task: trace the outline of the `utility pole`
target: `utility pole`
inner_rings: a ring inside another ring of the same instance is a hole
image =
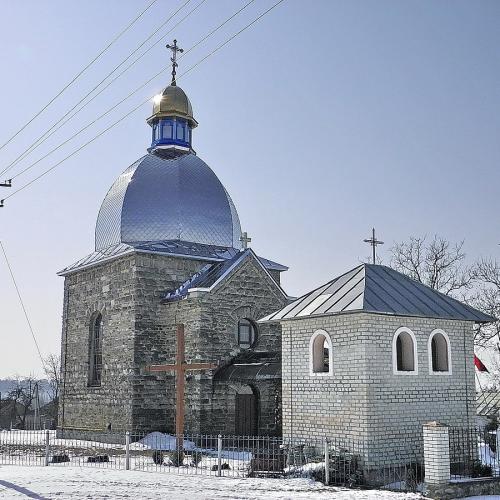
[[[12,186],[12,179],[8,179],[10,180],[5,180],[4,182],[0,182],[0,187],[9,188],[13,187]],[[4,199],[0,199],[0,208],[3,208],[4,206]]]

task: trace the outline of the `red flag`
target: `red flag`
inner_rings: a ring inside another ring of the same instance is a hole
[[[488,369],[486,367],[480,359],[475,355],[474,356],[474,363],[479,372],[484,372],[489,373]]]

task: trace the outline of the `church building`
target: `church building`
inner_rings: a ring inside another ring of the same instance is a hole
[[[423,454],[422,425],[432,421],[467,429],[475,427],[474,324],[494,321],[492,317],[438,292],[386,266],[370,264],[362,264],[308,293],[260,321],[261,326],[277,323],[282,325],[283,381],[283,437],[287,440],[306,441],[313,438],[333,438],[356,444],[366,468],[377,468],[409,462]]]
[[[177,45],[174,41],[172,83],[154,100],[153,113],[147,120],[152,130],[151,146],[146,154],[127,168],[112,185],[100,207],[95,230],[95,251],[59,273],[65,280],[62,343],[62,391],[58,425],[65,435],[79,436],[88,431],[157,430],[173,433],[176,427],[176,406],[184,405],[185,433],[236,434],[243,435],[280,434],[281,380],[281,327],[277,324],[257,325],[258,319],[284,306],[289,300],[280,285],[280,275],[287,267],[256,255],[248,246],[249,238],[242,232],[235,204],[215,173],[193,150],[193,134],[197,125],[190,101],[175,79]],[[181,363],[184,371],[176,372]]]

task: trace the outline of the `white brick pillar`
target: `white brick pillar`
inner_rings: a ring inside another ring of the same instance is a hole
[[[434,421],[423,425],[424,456],[425,468],[425,482],[430,485],[436,485],[449,482],[450,478],[450,463],[449,440],[449,433],[448,426]]]

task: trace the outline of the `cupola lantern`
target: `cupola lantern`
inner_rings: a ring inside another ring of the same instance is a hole
[[[155,96],[153,104],[153,115],[147,119],[148,124],[152,127],[152,140],[150,152],[162,152],[167,154],[173,156],[190,152],[194,152],[192,148],[192,131],[198,124],[194,118],[191,104],[186,94],[176,83],[176,68],[178,65],[176,61],[178,52],[182,53],[184,50],[177,46],[177,40],[174,40],[173,45],[168,44],[166,47],[172,51],[172,80],[169,86],[165,88],[161,94]]]

